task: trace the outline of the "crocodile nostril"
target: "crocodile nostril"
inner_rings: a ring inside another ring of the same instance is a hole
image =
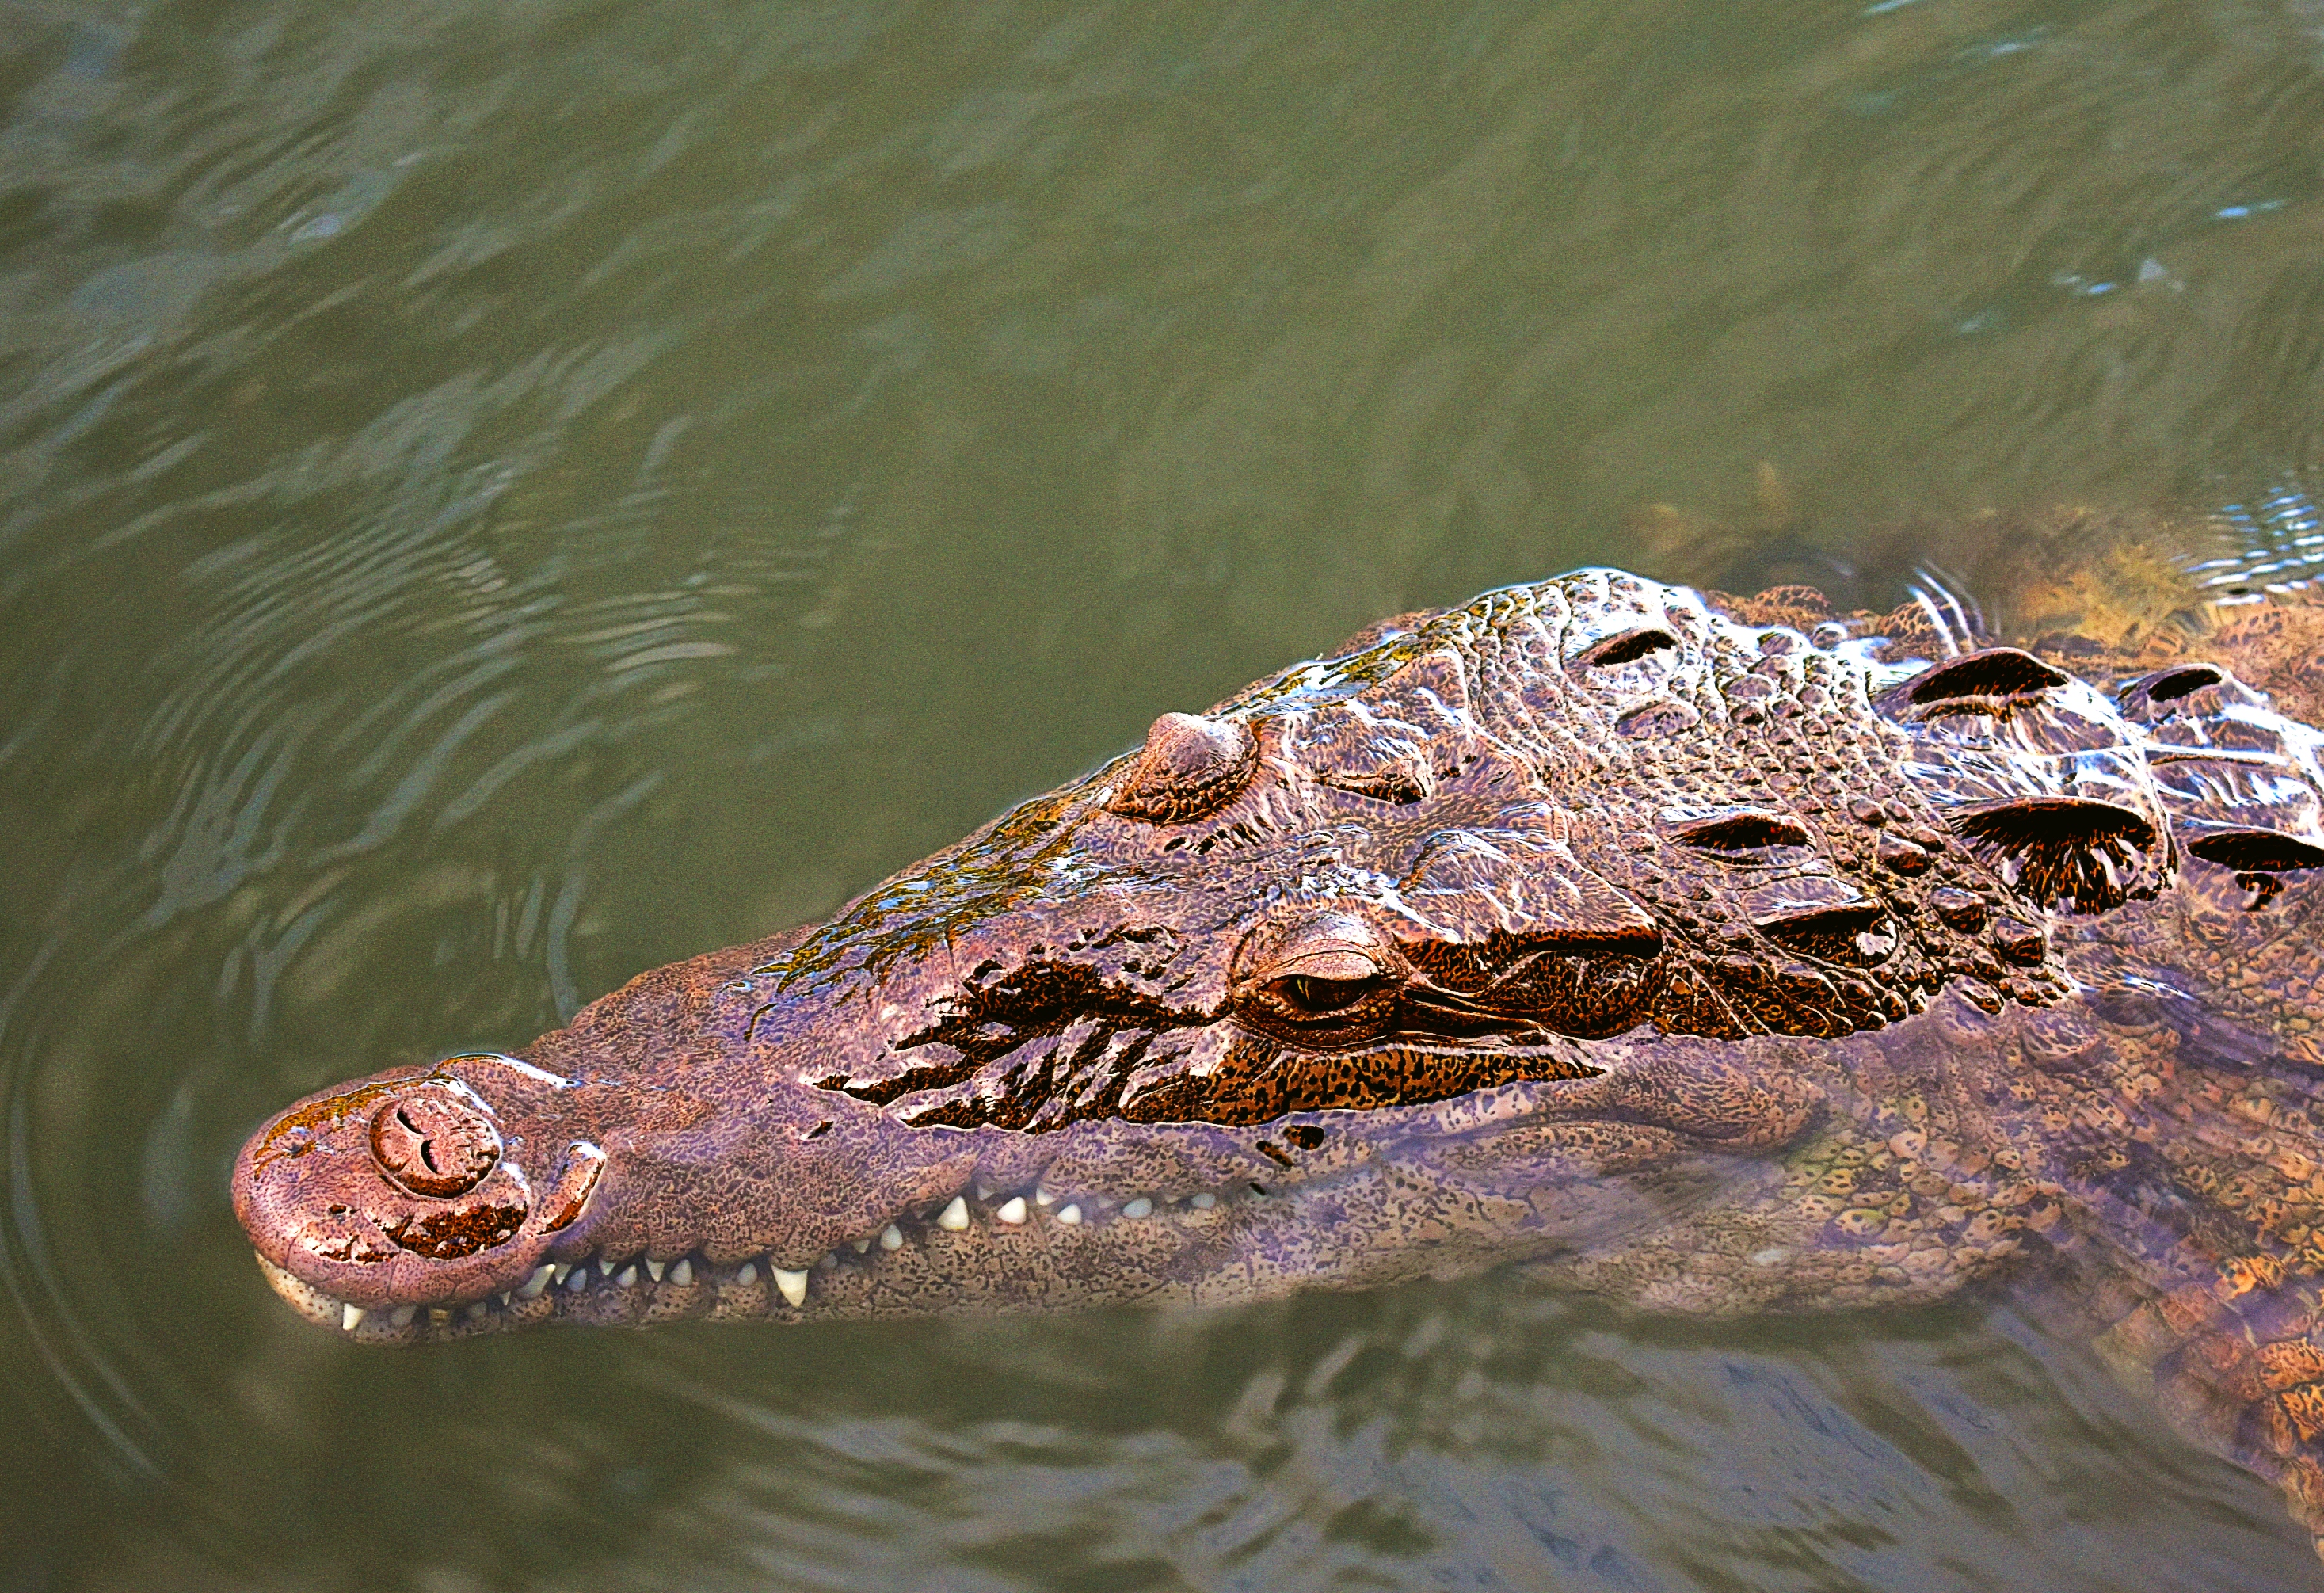
[[[370,1137],[375,1162],[389,1178],[413,1194],[438,1199],[464,1193],[480,1183],[500,1161],[503,1146],[498,1132],[481,1110],[441,1085],[422,1084],[383,1108],[374,1118]]]

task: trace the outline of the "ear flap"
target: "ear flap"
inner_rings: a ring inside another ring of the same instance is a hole
[[[1397,895],[1420,932],[1402,947],[1428,984],[1416,999],[1439,1007],[1452,1022],[1481,1012],[1525,1018],[1559,1034],[1599,1038],[1642,1022],[1660,980],[1661,929],[1640,906],[1578,861],[1563,842],[1538,831],[1489,830],[1441,833],[1428,842],[1397,886]]]

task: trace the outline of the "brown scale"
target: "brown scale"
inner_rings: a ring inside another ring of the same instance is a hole
[[[1639,1021],[1673,1034],[1838,1036],[1908,1017],[1950,984],[1978,1004],[2055,1002],[2065,989],[2043,921],[2059,906],[2104,910],[2110,883],[2131,895],[2162,842],[2140,813],[2043,788],[1962,730],[2003,715],[2017,726],[2047,724],[2052,696],[2088,689],[2030,656],[2003,649],[1883,677],[1784,629],[1752,630],[1651,584],[1588,574],[1384,627],[1366,646],[1251,688],[1213,716],[1164,715],[1139,753],[1101,780],[1109,814],[1193,869],[1259,869],[1285,843],[1281,824],[1343,824],[1358,853],[1319,855],[1320,879],[1351,868],[1404,877],[1431,833],[1495,834],[1497,804],[1545,796],[1560,833],[1541,844],[1486,846],[1458,887],[1405,888],[1404,912],[1377,922],[1394,955],[1351,982],[1403,986],[1394,1023],[1318,1043],[1274,1016],[1263,978],[1228,999],[1254,1034],[1273,1036],[1269,1100],[1413,1104],[1472,1087],[1451,1061],[1418,1064],[1428,1036],[1609,1035]],[[822,1082],[869,1100],[902,1102],[914,1122],[1045,1127],[1122,1110],[1123,1048],[1091,1042],[1065,1057],[1056,1037],[1075,1013],[1096,1021],[1095,1038],[1210,1023],[1214,1008],[1101,997],[1068,962],[1009,981],[1006,1001],[978,995],[898,1041],[890,1069]],[[1250,1091],[1216,1071],[1161,1082],[1143,1075],[1175,1052],[1166,1044],[1139,1064],[1138,1114],[1245,1121]],[[1907,755],[1938,769],[1958,765],[1973,803],[1955,802],[1950,819],[1901,766]],[[1634,945],[1604,928],[1625,910],[1654,934]],[[2062,700],[2061,734],[2085,734],[2089,705]],[[1379,1077],[1359,1087],[1354,1056],[1370,1057]]]

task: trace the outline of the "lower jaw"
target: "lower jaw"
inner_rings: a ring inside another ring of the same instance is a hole
[[[1176,1201],[1137,1200],[1113,1208],[1093,1201],[1062,1207],[1017,1200],[971,1207],[964,1199],[923,1219],[899,1219],[878,1234],[839,1247],[801,1270],[780,1269],[767,1255],[715,1264],[698,1251],[667,1261],[597,1254],[576,1262],[545,1264],[514,1286],[477,1299],[366,1308],[337,1298],[259,1256],[257,1264],[275,1292],[306,1321],[365,1344],[413,1344],[468,1338],[540,1324],[642,1327],[690,1320],[784,1321],[1060,1310],[1194,1299],[1193,1285],[1168,1280],[1168,1266],[1108,1268],[1092,1264],[1098,1247],[1111,1247],[1126,1260],[1152,1262],[1225,1242],[1238,1219],[1231,1203],[1202,1193]]]

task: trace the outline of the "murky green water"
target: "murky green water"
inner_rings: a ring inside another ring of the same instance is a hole
[[[797,923],[1141,733],[1379,615],[1597,558],[1648,562],[1634,506],[1664,500],[1729,520],[1723,566],[1893,599],[1895,521],[2001,503],[2222,502],[2324,454],[2324,5],[2251,3],[1356,5],[91,4],[0,5],[0,1588],[2257,1588],[2315,1587],[2314,1558],[2261,1485],[2184,1447],[2080,1357],[1988,1306],[1897,1319],[1689,1325],[1633,1318],[1502,1278],[1218,1315],[527,1337],[410,1354],[366,1353],[301,1325],[264,1290],[224,1198],[232,1150],[264,1112],[330,1079],[468,1047],[513,1047],[639,968]]]

